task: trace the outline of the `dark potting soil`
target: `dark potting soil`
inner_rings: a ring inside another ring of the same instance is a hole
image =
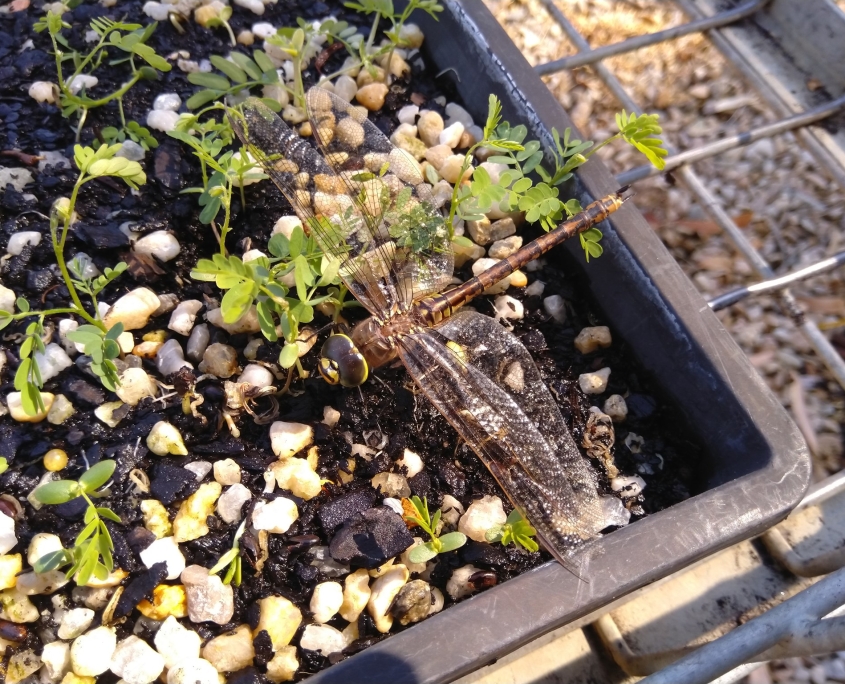
[[[314,377],[293,383],[290,393],[279,397],[279,420],[313,424],[321,477],[336,483],[350,456],[349,437],[378,451],[369,463],[359,459],[352,482],[326,485],[317,499],[297,502],[300,516],[286,535],[270,535],[268,560],[259,574],[254,569],[258,543],[248,535],[244,539],[244,581],[235,591],[235,613],[230,625],[190,625],[206,639],[257,619],[254,601],[272,594],[285,595],[306,614],[314,585],[332,578],[330,567],[313,563],[312,546],[328,546],[337,527],[353,514],[379,504],[369,479],[390,468],[407,447],[421,456],[426,468],[409,482],[413,493],[427,498],[433,511],[448,493],[465,505],[487,493],[504,497],[488,471],[414,385],[402,366],[384,369],[358,391],[328,386],[315,372],[319,343],[302,363]],[[37,532],[58,533],[67,548],[81,528],[82,509],[76,502],[34,510],[26,499],[45,471],[40,458],[51,448],[65,448],[71,459],[64,476],[77,478],[86,467],[108,457],[118,462],[111,496],[104,501],[121,517],[122,525],[110,524],[117,565],[129,573],[126,592],[141,599],[161,578],[144,568],[136,553],[146,546],[139,500],[154,495],[175,515],[182,500],[198,488],[192,473],[180,467],[192,460],[232,458],[241,466],[244,484],[260,499],[266,466],[274,460],[266,425],[256,425],[248,415],[240,418],[241,439],[232,438],[220,416],[225,400],[221,382],[205,381],[198,388],[206,400],[198,409],[206,423],[184,414],[178,396],[166,403],[143,400],[112,430],[94,417],[93,408],[114,397],[77,363],[46,384],[45,391],[66,394],[78,412],[61,426],[20,424],[0,417],[0,451],[11,467],[0,479],[0,491],[15,496],[25,509],[16,527],[21,550]],[[526,315],[512,330],[533,354],[579,446],[586,429],[590,406],[615,393],[626,397],[628,420],[616,426],[615,461],[623,475],[639,475],[647,482],[642,496],[624,500],[636,519],[685,499],[693,489],[698,450],[678,414],[658,396],[621,341],[584,357],[572,345],[583,326],[604,324],[582,285],[567,275],[553,251],[537,276],[547,284],[544,295],[561,294],[569,305],[566,323],[556,323],[543,312],[541,298],[508,291],[524,303]],[[92,182],[82,191],[76,208],[81,220],[68,239],[67,257],[84,250],[101,270],[127,259],[133,267],[101,294],[109,302],[140,285],[211,303],[222,295],[212,284],[193,281],[188,274],[198,258],[210,256],[217,248],[210,229],[199,222],[196,195],[179,195],[181,189],[202,185],[199,167],[189,150],[164,134],[154,133],[160,144],[143,162],[149,179],[138,196],[111,178]],[[33,80],[56,81],[55,66],[48,37],[31,29],[41,12],[35,4],[27,11],[0,15],[0,149],[32,154],[56,149],[72,160],[75,134],[56,106],[38,104],[26,94]],[[46,167],[21,194],[10,186],[0,190],[0,246],[19,230],[41,231],[42,242],[3,263],[0,280],[37,309],[68,305],[68,293],[57,272],[46,217],[55,198],[69,195],[77,174],[74,169]],[[429,582],[443,591],[453,569],[470,562],[486,571],[483,586],[504,581],[550,559],[544,551],[531,553],[470,541],[462,549],[440,556]],[[292,211],[275,187],[266,182],[246,188],[246,209],[235,199],[228,245],[234,253],[266,246],[275,220]],[[396,126],[395,111],[412,101],[442,112],[439,96],[459,102],[457,95],[416,57],[411,76],[392,85],[384,110],[370,117],[387,135]],[[230,22],[236,34],[259,20],[294,27],[297,17],[320,19],[332,14],[366,30],[368,19],[335,3],[281,0],[259,18],[237,6]],[[181,35],[169,24],[160,24],[149,43],[163,56],[183,49],[194,61],[231,51],[225,30],[206,30],[189,20]],[[118,227],[129,220],[140,234],[162,229],[172,231],[183,248],[176,259],[164,265],[130,259],[127,239]],[[185,100],[196,90],[175,65],[160,81],[138,83],[123,100],[127,119],[143,123],[157,93],[176,92]],[[83,3],[64,17],[73,27],[65,33],[72,46],[87,49],[82,39],[92,17],[105,16],[146,25],[139,0],[109,8]],[[209,535],[180,546],[188,562],[210,567],[230,548],[237,524],[227,525],[212,515]],[[148,453],[143,439],[158,420],[167,420],[179,428],[192,455],[164,458]],[[11,392],[22,323],[0,332],[0,349],[7,356],[0,394]],[[612,368],[608,391],[595,400],[578,389],[578,374],[606,367]],[[89,145],[100,130],[119,121],[115,104],[90,111],[81,140]],[[347,656],[383,638],[366,612],[359,620],[360,639],[345,652]],[[125,66],[102,66],[97,93],[113,90],[126,78]],[[299,679],[330,664],[325,657],[300,649]],[[212,340],[243,349],[248,338],[211,327]],[[137,467],[149,474],[152,495],[139,494],[128,474]],[[229,679],[259,681],[266,653],[258,636],[256,670]],[[342,418],[333,430],[320,423],[325,405],[339,409]],[[279,345],[265,342],[257,354],[260,361],[276,363]],[[129,611],[118,638],[131,634],[139,613]],[[637,454],[624,445],[629,432],[645,438]],[[51,596],[32,596],[39,610],[51,610]],[[35,623],[23,645],[40,650]],[[482,297],[473,304],[481,313],[492,313],[491,300]],[[24,166],[22,157],[4,155],[0,166]],[[324,69],[330,72],[342,62],[342,54],[332,56]],[[603,491],[611,493],[607,476],[595,465]],[[167,324],[160,317],[135,336]],[[319,78],[313,67],[306,73],[306,87]],[[351,309],[348,316],[352,323],[364,310]],[[345,623],[337,617],[330,624],[342,629]],[[457,275],[471,277],[467,266]],[[259,400],[259,412],[271,403]],[[316,327],[329,322],[317,316]],[[143,362],[155,374],[154,363]]]

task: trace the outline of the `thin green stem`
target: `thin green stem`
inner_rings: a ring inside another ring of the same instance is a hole
[[[57,235],[57,221],[51,221],[51,237],[55,255],[63,278],[73,302],[78,310],[77,313],[88,322],[106,332],[106,327],[101,321],[86,312],[74,285],[64,258],[64,249],[79,190],[88,179],[82,171],[72,191],[66,217],[64,221],[60,241]]]
[[[589,150],[583,155],[588,160],[597,150],[611,142],[616,139],[621,138],[621,133],[618,133],[610,137],[600,143],[596,144]]]

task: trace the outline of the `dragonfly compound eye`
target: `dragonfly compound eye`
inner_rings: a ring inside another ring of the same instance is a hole
[[[364,357],[355,346],[351,338],[345,335],[332,335],[323,345],[318,369],[322,377],[331,384],[340,384],[346,387],[352,387],[361,385],[367,380],[369,368]]]

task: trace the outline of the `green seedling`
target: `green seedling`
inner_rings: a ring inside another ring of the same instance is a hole
[[[118,22],[104,17],[99,17],[91,21],[90,27],[100,38],[89,53],[83,55],[72,49],[61,31],[72,27],[63,21],[61,15],[48,10],[47,14],[34,25],[36,32],[47,31],[53,44],[62,112],[66,118],[78,114],[77,141],[89,110],[117,101],[123,130],[128,126],[123,113],[123,97],[140,79],[153,80],[159,78],[159,72],[169,72],[171,67],[167,60],[157,54],[147,43],[158,25],[153,23],[145,27],[139,24]],[[102,97],[96,98],[90,96],[84,90],[74,93],[71,87],[76,79],[83,76],[92,76],[97,69],[110,56],[114,57],[108,63],[112,65],[128,63],[132,75],[116,90]],[[72,62],[73,72],[66,78],[63,66],[66,61]],[[136,65],[136,58],[147,64]]]
[[[415,495],[408,499],[414,508],[413,513],[408,513],[403,516],[405,520],[416,524],[428,534],[431,540],[413,548],[409,554],[409,560],[414,563],[424,563],[440,554],[455,550],[466,544],[467,536],[460,532],[451,532],[441,536],[437,535],[437,528],[441,518],[442,512],[439,508],[432,517],[429,512],[426,497],[422,499]]]
[[[114,569],[113,554],[114,546],[104,520],[109,520],[120,523],[120,518],[108,508],[96,506],[92,499],[101,498],[109,494],[108,490],[100,490],[111,478],[116,466],[115,461],[107,460],[98,463],[87,470],[78,480],[57,480],[42,485],[35,490],[34,495],[39,502],[50,505],[62,504],[80,497],[84,498],[87,506],[84,518],[84,527],[77,537],[71,549],[64,549],[44,555],[34,563],[35,572],[42,573],[68,566],[66,574],[68,578],[74,577],[78,585],[84,586],[93,578],[104,581]]]
[[[386,65],[390,65],[395,48],[408,47],[401,35],[403,27],[413,12],[419,10],[428,13],[432,18],[437,19],[437,15],[444,10],[444,6],[434,0],[411,0],[403,6],[402,11],[397,12],[392,0],[358,0],[344,3],[346,7],[373,17],[369,33],[366,40],[353,40],[358,31],[346,22],[333,20],[328,20],[321,25],[320,32],[326,35],[330,41],[337,41],[344,45],[347,52],[357,61],[343,71],[363,68],[375,76],[374,62],[387,55]],[[390,23],[390,28],[383,31],[387,39],[386,44],[376,48],[375,42],[382,19]],[[344,72],[342,71],[329,76],[330,80]]]
[[[8,470],[8,462],[6,458],[4,457],[0,457],[0,474],[2,474]]]
[[[225,553],[209,571],[210,575],[220,573],[224,568],[228,568],[223,579],[224,584],[232,584],[239,586],[242,580],[242,562],[239,543],[240,539],[244,533],[246,525],[246,520],[244,520],[236,531],[231,549]]]
[[[273,236],[267,245],[270,256],[245,263],[237,256],[214,255],[211,259],[199,259],[190,276],[197,280],[213,282],[225,293],[221,301],[221,311],[225,323],[236,322],[255,304],[262,334],[271,342],[279,340],[278,327],[285,341],[279,357],[280,366],[289,369],[298,364],[299,347],[296,342],[302,324],[310,323],[314,317],[314,308],[321,303],[332,302],[338,311],[343,305],[343,296],[338,288],[331,288],[326,295],[317,296],[317,289],[339,284],[338,271],[340,262],[328,258],[320,249],[313,237],[306,237],[302,228],[295,227],[290,238],[280,233]],[[281,282],[289,274],[294,275],[294,287],[290,288]]]
[[[528,223],[539,223],[544,230],[549,231],[562,221],[573,216],[583,209],[577,199],[560,200],[558,186],[571,178],[575,169],[583,164],[600,148],[620,137],[643,153],[657,168],[663,168],[663,158],[667,153],[657,135],[661,133],[657,115],[627,115],[624,111],[616,117],[620,132],[597,144],[572,138],[568,127],[561,136],[556,129],[552,129],[554,148],[547,151],[555,166],[551,172],[542,165],[544,154],[538,141],[526,141],[527,129],[524,125],[514,126],[502,121],[500,100],[491,94],[482,139],[474,144],[465,154],[460,177],[469,169],[476,149],[486,148],[494,152],[487,160],[508,166],[495,181],[482,166],[474,170],[471,182],[454,186],[449,219],[450,228],[456,217],[479,222],[494,206],[505,212],[522,211]],[[601,255],[601,231],[595,227],[578,235],[587,260]],[[536,182],[529,176],[535,172],[542,181]],[[460,237],[454,240],[462,244],[467,239]],[[429,182],[436,182],[437,178],[429,177]]]
[[[87,279],[82,276],[82,264],[66,263],[64,251],[79,192],[85,184],[97,178],[110,177],[119,178],[133,189],[146,182],[146,176],[138,163],[115,155],[120,148],[120,144],[100,146],[97,150],[76,145],[74,159],[80,172],[69,200],[59,200],[54,204],[49,218],[52,244],[57,263],[71,298],[71,306],[32,312],[28,301],[22,297],[18,298],[15,306],[17,312],[0,311],[0,330],[19,320],[35,318],[26,328],[19,352],[21,361],[14,379],[15,389],[21,393],[22,407],[29,416],[44,412],[45,406],[40,392],[43,383],[34,353],[44,353],[45,317],[52,315],[69,314],[77,315],[88,324],[69,334],[70,339],[85,345],[86,354],[92,357],[92,369],[101,379],[104,386],[112,390],[118,385],[118,378],[113,360],[120,354],[116,340],[123,330],[121,323],[107,329],[100,316],[97,304],[97,295],[126,269],[126,264],[121,263],[95,279]],[[79,292],[89,296],[93,305],[91,314],[82,303]]]
[[[103,128],[100,133],[104,142],[109,145],[117,143],[122,143],[128,139],[140,145],[146,151],[157,148],[158,142],[148,129],[142,126],[135,121],[128,121],[124,127],[120,129],[111,126]]]
[[[486,531],[485,536],[488,542],[493,543],[500,542],[504,547],[512,543],[530,552],[536,552],[540,547],[533,538],[536,534],[536,530],[521,514],[518,510],[513,510],[503,525],[498,525]]]
[[[276,68],[268,56],[261,50],[255,50],[251,57],[239,52],[233,51],[228,60],[217,54],[210,57],[211,64],[221,73],[201,72],[188,74],[188,81],[195,85],[202,86],[203,90],[197,91],[187,100],[186,105],[191,110],[198,109],[213,101],[221,101],[228,96],[233,96],[256,87],[279,84]],[[278,113],[281,107],[278,102],[270,98],[262,98],[263,103]]]

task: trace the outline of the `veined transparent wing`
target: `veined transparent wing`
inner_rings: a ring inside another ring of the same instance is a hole
[[[350,197],[367,226],[365,240],[380,270],[390,270],[400,308],[405,309],[413,302],[445,288],[453,274],[453,255],[445,218],[436,205],[430,185],[424,180],[418,162],[407,152],[395,147],[367,117],[365,112],[319,86],[308,90],[306,98],[313,133],[328,164],[332,166],[345,185],[345,192],[338,188],[336,193]]]
[[[428,397],[484,462],[513,503],[536,529],[544,545],[562,563],[571,550],[600,531],[605,525],[595,479],[586,461],[580,454],[540,373],[524,346],[493,319],[474,312],[462,311],[437,326],[402,338],[398,352],[408,370]]]
[[[390,229],[394,222],[400,229],[408,229],[411,239],[415,236],[407,219],[416,205],[411,189],[404,192],[392,180],[395,192],[385,201],[386,209],[377,228],[372,228],[374,218],[363,211],[360,198],[351,196],[350,186],[360,185],[359,194],[372,184],[366,173],[386,185],[382,178],[364,168],[341,171],[351,177],[345,180],[334,171],[341,166],[339,157],[333,158],[331,166],[309,142],[301,137],[257,99],[249,99],[242,107],[242,115],[229,115],[234,130],[248,150],[290,202],[294,210],[325,252],[341,262],[340,274],[349,289],[372,314],[382,316],[413,300],[416,290],[432,291],[427,284],[417,285],[432,268],[416,269],[413,265],[426,254],[411,259],[401,239],[390,236]],[[451,275],[452,256],[448,238],[444,238],[448,265],[448,279]],[[437,269],[436,286],[444,280],[441,269]],[[445,224],[440,216],[441,231],[446,235]],[[381,139],[380,144],[390,143],[375,129]],[[394,216],[401,217],[392,223],[387,220]],[[439,248],[444,241],[435,240]]]

